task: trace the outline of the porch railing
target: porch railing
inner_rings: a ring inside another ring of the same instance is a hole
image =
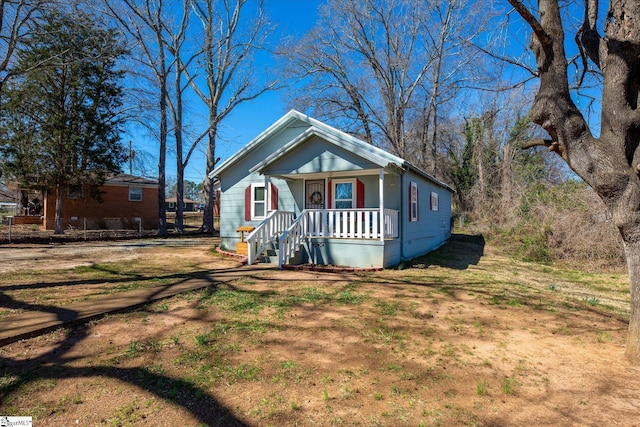
[[[271,211],[268,215],[256,228],[254,231],[249,234],[246,240],[247,244],[247,262],[250,266],[264,250],[278,235],[291,226],[294,216],[294,212],[280,211]]]
[[[397,210],[385,209],[382,219],[379,209],[318,210],[310,209],[303,212],[281,236],[279,240],[279,267],[293,256],[305,238],[311,237],[369,239],[398,238],[398,230],[399,213]]]

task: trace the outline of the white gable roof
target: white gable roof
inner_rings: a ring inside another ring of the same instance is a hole
[[[300,146],[312,136],[317,136],[328,142],[336,145],[361,157],[383,168],[394,167],[406,170],[410,169],[437,184],[453,192],[451,187],[420,170],[401,158],[317,120],[295,110],[291,110],[286,114],[228,159],[223,162],[208,175],[212,179],[217,177],[243,157],[258,147],[274,135],[297,121],[305,123],[309,126],[305,131],[250,169],[250,173],[260,172],[295,148]]]
[[[403,162],[400,158],[390,160],[380,155],[370,148],[374,148],[369,144],[363,148],[360,144],[356,144],[348,139],[343,138],[339,135],[314,126],[311,127],[262,161],[249,170],[252,173],[257,172],[261,173],[272,164],[289,153],[292,150],[304,144],[310,137],[317,136],[324,140],[347,150],[383,168],[393,165],[400,168]]]

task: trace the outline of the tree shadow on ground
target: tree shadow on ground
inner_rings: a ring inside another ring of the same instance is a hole
[[[414,259],[402,267],[419,268],[427,268],[432,265],[461,270],[467,269],[471,265],[477,265],[484,254],[484,250],[486,242],[482,235],[453,234],[449,240],[440,248],[425,255]]]
[[[42,380],[53,380],[75,378],[100,377],[118,379],[153,394],[162,399],[182,407],[200,422],[208,426],[246,426],[244,422],[238,418],[228,409],[217,401],[213,396],[193,382],[187,379],[171,377],[144,367],[120,367],[113,364],[98,364],[82,367],[70,366],[75,357],[66,356],[77,344],[88,337],[88,325],[83,324],[67,330],[67,334],[61,342],[48,352],[31,359],[22,360],[0,357],[0,378],[4,378],[0,383],[0,407],[9,405],[13,394],[18,391]]]
[[[157,397],[182,407],[201,423],[208,426],[245,426],[246,424],[195,382],[185,378],[174,378],[161,372],[156,372],[144,366],[134,367],[122,367],[109,363],[80,367],[69,365],[77,358],[67,355],[80,342],[87,339],[89,326],[85,323],[93,317],[75,323],[80,314],[73,309],[35,304],[14,300],[0,293],[0,306],[54,313],[62,320],[66,321],[67,335],[48,352],[33,358],[21,360],[0,356],[0,407],[9,408],[13,394],[42,380],[50,380],[93,377],[112,378],[125,382],[153,394]],[[220,283],[211,276],[211,272],[198,271],[195,276],[203,281],[202,287],[217,288]],[[171,277],[180,281],[192,279],[194,274],[176,274]],[[155,302],[152,294],[147,301],[128,307],[126,311]],[[157,293],[176,284],[158,286]],[[231,272],[231,268],[217,270],[218,273]],[[50,329],[59,329],[59,325]]]

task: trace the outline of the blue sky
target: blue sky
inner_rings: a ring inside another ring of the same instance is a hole
[[[284,95],[284,91],[266,92],[257,99],[241,105],[224,121],[219,131],[221,139],[216,146],[216,156],[224,160],[232,155],[286,113],[287,109],[281,100]],[[315,23],[317,10],[322,0],[265,0],[265,9],[271,20],[278,27],[276,33],[300,38]],[[143,152],[153,158],[153,174],[157,176],[157,159],[158,155],[155,141],[145,133],[139,133],[134,130],[124,137],[124,141],[132,140],[134,150]],[[198,183],[203,181],[206,173],[204,152],[205,146],[204,141],[199,149],[194,153],[185,171],[185,179]],[[167,177],[175,182],[175,156],[169,152],[167,160]],[[270,63],[255,64],[255,68],[268,67]],[[128,164],[123,166],[124,171],[128,173],[129,169]],[[141,174],[134,167],[133,174]]]
[[[274,92],[267,92],[257,99],[241,105],[224,121],[219,129],[219,136],[216,148],[216,156],[224,160],[231,156],[286,113],[288,109],[282,100],[286,94],[285,90]],[[274,34],[280,37],[289,36],[299,40],[316,22],[318,9],[325,0],[265,0],[264,7],[272,22],[278,26]],[[157,142],[145,133],[133,131],[129,135],[125,135],[123,141],[133,140],[133,149],[146,153],[148,157],[148,171],[157,176]],[[204,149],[206,145],[203,141],[190,160],[185,171],[185,179],[198,183],[203,181],[206,173]],[[523,30],[527,28],[519,17],[514,17],[510,28],[511,41],[519,52],[526,44],[524,40],[528,40],[528,32]],[[175,158],[173,153],[169,153],[167,160],[167,178],[175,183]],[[187,118],[192,126],[202,130],[206,129],[206,112],[203,107],[201,113],[202,127],[194,122],[192,116]],[[258,55],[265,63],[255,63],[254,68],[258,70],[274,66],[272,61],[262,55]],[[299,111],[304,111],[304,106],[295,106]],[[134,168],[133,174],[141,174],[141,171]],[[123,165],[123,169],[128,173],[128,165]],[[510,69],[517,74],[522,70]],[[596,104],[596,112],[600,109]],[[277,40],[271,42],[277,44]]]

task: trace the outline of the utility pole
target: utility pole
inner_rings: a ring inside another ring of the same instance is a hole
[[[132,175],[132,161],[135,155],[135,153],[132,149],[132,142],[133,141],[129,140],[129,175]]]

